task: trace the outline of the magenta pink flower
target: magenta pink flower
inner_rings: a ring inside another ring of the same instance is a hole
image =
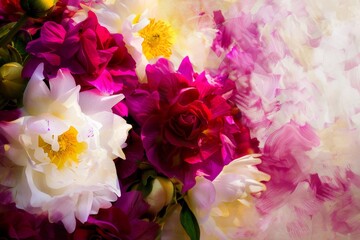
[[[105,93],[112,94],[124,90],[125,92],[134,85],[137,80],[135,72],[135,62],[127,50],[121,34],[110,34],[107,29],[99,25],[96,15],[89,11],[88,19],[75,25],[72,20],[63,21],[61,24],[49,21],[45,23],[41,29],[39,38],[29,43],[26,49],[31,55],[24,69],[24,76],[27,77],[31,76],[34,70],[39,63],[44,62],[44,73],[45,77],[55,77],[59,68],[68,68],[82,87],[82,89],[91,88],[96,88]]]
[[[333,210],[331,214],[331,220],[333,231],[348,235],[351,239],[351,236],[359,236],[360,232],[360,221],[359,217],[360,207],[360,198],[359,194],[360,188],[360,176],[355,174],[350,170],[346,170],[346,180],[338,181],[340,187],[335,188],[335,193],[336,197],[334,197],[335,202]]]
[[[259,58],[263,57],[261,42],[258,40],[260,36],[258,29],[257,23],[252,21],[246,14],[240,14],[235,18],[225,19],[221,11],[214,11],[214,18],[218,31],[216,36],[213,42],[212,49],[215,53],[219,55],[226,51],[227,55],[223,63],[220,67],[221,70],[238,71],[243,75],[251,74],[254,68],[255,61],[259,61]]]
[[[224,166],[237,157],[256,151],[256,144],[250,138],[248,129],[241,124],[241,114],[226,96],[236,88],[230,80],[231,86],[227,85],[209,83],[204,73],[198,74],[194,73],[189,59],[185,58],[176,72],[170,62],[161,58],[156,64],[147,66],[146,70],[148,83],[143,85],[131,95],[127,99],[131,114],[142,127],[141,135],[148,160],[158,171],[170,178],[175,177],[183,183],[183,191],[190,189],[195,183],[195,178],[198,174],[212,180],[217,176]]]
[[[319,138],[308,124],[302,126],[292,121],[291,121],[274,132],[270,135],[265,143],[263,151],[262,163],[258,167],[261,171],[265,172],[271,176],[271,180],[265,184],[270,191],[265,191],[258,206],[263,212],[268,212],[274,208],[278,207],[284,204],[287,198],[296,188],[301,182],[308,181],[315,186],[317,186],[316,175],[314,175],[309,181],[309,175],[311,167],[311,163],[306,152],[319,145]],[[321,194],[326,195],[327,190],[322,186],[321,191],[318,187],[318,193]]]

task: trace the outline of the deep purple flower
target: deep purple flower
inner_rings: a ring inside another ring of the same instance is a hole
[[[17,209],[14,204],[10,204],[6,205],[0,204],[0,238],[10,239],[25,240],[40,240],[44,239],[51,240],[64,239],[62,240],[70,239],[64,227],[60,224],[55,224],[48,222],[47,216],[41,215],[34,215],[20,209]]]
[[[20,117],[21,113],[19,109],[15,109],[13,110],[1,110],[0,113],[0,121],[11,121],[15,120]]]
[[[133,184],[139,180],[139,175],[140,171],[139,166],[146,161],[145,157],[144,150],[140,136],[132,129],[129,133],[126,143],[128,145],[124,149],[125,157],[126,155],[126,160],[119,159],[115,160],[115,163],[120,184],[121,192],[127,191]]]
[[[149,206],[142,198],[142,193],[135,191],[129,192],[122,195],[114,205],[108,209],[101,209],[97,215],[90,216],[87,222],[78,226],[72,236],[74,240],[104,239],[139,240],[154,240],[158,234],[159,228],[158,224],[143,219],[143,218],[147,211]]]
[[[196,175],[202,175],[211,180],[215,178],[226,164],[238,157],[256,151],[256,143],[251,141],[248,129],[241,124],[241,115],[237,108],[229,101],[227,96],[231,96],[231,92],[235,90],[235,85],[231,88],[227,85],[211,83],[207,80],[204,73],[198,74],[194,73],[189,59],[185,57],[177,72],[173,70],[171,63],[163,58],[153,65],[148,65],[146,70],[148,83],[144,84],[126,99],[130,109],[130,114],[141,126],[141,136],[148,160],[158,171],[170,178],[176,178],[183,183],[183,191],[190,189],[195,183]]]

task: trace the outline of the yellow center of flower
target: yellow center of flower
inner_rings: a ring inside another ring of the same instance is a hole
[[[174,41],[174,32],[170,24],[162,20],[156,21],[154,19],[150,19],[150,23],[145,27],[139,31],[139,34],[144,40],[142,44],[143,53],[148,60],[161,56],[167,58],[172,54],[171,48],[172,48]]]
[[[137,14],[134,18],[132,22],[134,24],[140,23],[139,22],[140,18],[140,14]]]
[[[65,164],[74,163],[79,163],[79,155],[87,148],[87,144],[84,142],[78,142],[77,137],[78,131],[74,127],[70,127],[69,130],[58,136],[58,141],[59,147],[58,151],[53,151],[51,144],[46,143],[39,135],[39,147],[43,148],[44,152],[47,154],[53,164],[54,162],[58,169],[64,169]]]

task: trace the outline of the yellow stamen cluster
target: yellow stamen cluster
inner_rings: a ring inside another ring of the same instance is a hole
[[[150,23],[145,27],[139,31],[139,34],[144,40],[142,44],[142,49],[145,56],[149,60],[161,56],[166,58],[170,57],[172,53],[171,49],[174,43],[175,35],[173,30],[169,23],[161,20],[155,21],[155,19],[150,19]]]
[[[79,163],[79,155],[87,148],[87,144],[84,142],[78,142],[77,137],[78,131],[74,127],[70,127],[67,131],[58,136],[59,151],[53,151],[51,144],[46,143],[39,135],[39,147],[43,148],[44,152],[47,154],[53,164],[54,162],[58,169],[62,169],[70,163]]]

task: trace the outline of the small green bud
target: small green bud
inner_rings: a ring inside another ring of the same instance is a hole
[[[12,63],[7,63],[0,67],[0,95],[5,98],[8,99],[15,99],[21,97],[24,91],[26,86],[26,82],[21,76],[23,66],[16,62],[10,62]]]
[[[33,18],[38,18],[46,16],[49,12],[51,12],[55,5],[58,0],[21,0],[20,3],[22,8],[26,13],[29,16]]]

